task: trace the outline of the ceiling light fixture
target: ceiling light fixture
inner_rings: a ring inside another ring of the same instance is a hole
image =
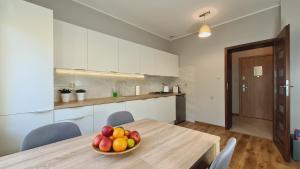
[[[210,11],[208,11],[204,13],[200,15],[199,14],[199,18],[203,18],[201,17],[205,18],[203,20],[203,24],[200,29],[198,33],[198,36],[201,38],[206,38],[210,36],[211,36],[212,32],[211,31],[211,27],[210,29],[209,25],[206,24],[206,20],[205,19],[206,15],[209,15],[210,13]]]

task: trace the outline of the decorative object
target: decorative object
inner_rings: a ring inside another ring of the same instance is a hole
[[[97,134],[93,140],[92,145],[93,149],[98,153],[105,155],[118,155],[127,153],[132,151],[139,147],[141,143],[141,138],[140,134],[136,131],[132,130],[132,131],[125,129],[122,127],[113,127],[109,125],[102,127],[101,131],[98,135]]]
[[[211,33],[211,28],[204,22],[206,22],[205,19],[206,15],[209,15],[210,13],[210,11],[208,11],[198,16],[201,18],[203,17],[204,18],[203,20],[203,24],[200,29],[198,33],[198,36],[201,38],[206,38],[210,36],[211,36],[212,32]]]
[[[60,89],[59,91],[61,94],[62,102],[66,103],[70,101],[70,93],[73,91],[70,89]]]
[[[85,99],[86,90],[82,89],[79,89],[75,91],[77,96],[77,101],[84,101]]]
[[[135,89],[135,95],[140,95],[140,86],[136,86]]]
[[[112,96],[116,98],[117,96],[118,98],[118,92],[114,90],[112,92]]]

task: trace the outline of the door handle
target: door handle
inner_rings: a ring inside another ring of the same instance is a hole
[[[289,96],[289,92],[290,88],[291,87],[291,88],[295,86],[291,86],[290,87],[289,80],[286,80],[286,85],[282,85],[278,87],[283,88],[285,88],[286,92],[286,96]]]
[[[245,92],[248,87],[244,84],[242,86],[242,91]]]

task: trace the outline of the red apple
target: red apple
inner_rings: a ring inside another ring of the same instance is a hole
[[[129,134],[129,138],[131,138],[137,143],[139,143],[141,139],[141,138],[138,132],[136,131],[131,131]]]
[[[106,152],[110,151],[110,150],[112,146],[112,140],[104,136],[102,137],[104,138],[102,138],[100,143],[99,146],[100,151]]]
[[[102,134],[98,134],[94,139],[93,141],[93,145],[94,147],[98,147],[101,141],[104,136]]]
[[[114,130],[112,126],[104,126],[102,129],[102,135],[106,136],[107,137],[113,136],[112,135]]]

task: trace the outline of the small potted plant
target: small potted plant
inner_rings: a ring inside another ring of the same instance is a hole
[[[77,96],[77,101],[84,101],[85,100],[85,96],[86,90],[82,89],[79,89],[75,91]]]
[[[70,101],[70,93],[73,91],[69,89],[60,89],[59,91],[61,94],[62,102],[65,102],[66,103]]]

